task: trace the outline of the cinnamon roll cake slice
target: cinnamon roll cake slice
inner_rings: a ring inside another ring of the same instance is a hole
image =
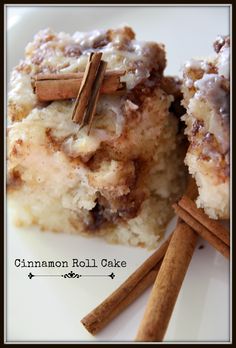
[[[97,30],[86,33],[76,32],[73,36],[62,32],[56,33],[49,29],[43,30],[36,34],[32,42],[27,45],[24,58],[12,71],[8,103],[9,124],[7,137],[8,145],[8,203],[11,208],[11,215],[17,225],[24,226],[38,225],[42,230],[71,233],[78,233],[88,236],[102,236],[110,242],[152,248],[156,246],[173,214],[171,205],[184,192],[185,172],[183,162],[184,155],[181,135],[179,131],[178,119],[172,109],[179,86],[179,80],[163,77],[166,62],[164,45],[153,42],[141,42],[135,39],[135,34],[131,28],[125,27],[113,30]],[[102,58],[108,63],[107,70],[125,70],[122,81],[127,86],[124,94],[100,95],[92,127],[88,136],[87,126],[82,128],[71,119],[74,103],[74,99],[52,101],[48,103],[38,101],[30,80],[37,74],[58,74],[84,72],[90,52],[102,52]]]

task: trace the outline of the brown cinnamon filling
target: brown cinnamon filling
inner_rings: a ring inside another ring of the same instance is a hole
[[[20,188],[23,183],[20,172],[16,169],[14,168],[9,174],[9,178],[7,184],[7,190],[16,189]]]
[[[200,122],[195,122],[193,130],[194,132],[194,137],[192,138],[190,148],[191,148],[191,152],[195,154],[200,160],[214,164],[211,170],[214,175],[217,178],[218,182],[224,182],[228,179],[229,175],[229,154],[221,154],[218,143],[214,135],[208,132],[206,133],[204,132],[204,128]],[[209,169],[208,170],[208,174],[210,174]]]
[[[129,194],[113,198],[109,196],[109,199],[105,197],[106,193],[100,194],[97,200],[96,205],[90,212],[91,218],[91,222],[84,227],[88,231],[94,231],[112,224],[123,221],[123,222],[136,217],[138,214],[141,206],[147,195],[141,181],[143,181],[145,174],[145,165],[139,158],[133,161],[135,168],[135,179],[130,181],[129,178],[126,179],[129,181],[131,191]]]

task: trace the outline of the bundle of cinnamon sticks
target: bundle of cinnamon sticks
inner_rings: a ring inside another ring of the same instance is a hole
[[[146,290],[150,285],[154,283],[146,308],[145,313],[136,337],[135,341],[147,341],[158,342],[163,341],[179,292],[196,246],[198,235],[210,243],[218,251],[228,259],[230,255],[230,244],[229,233],[220,222],[210,219],[202,210],[197,208],[193,200],[197,193],[195,182],[191,178],[186,193],[178,203],[173,206],[179,218],[175,229],[165,242],[115,291],[97,307],[84,317],[81,321],[84,326],[90,333],[94,335],[101,331],[109,322],[126,308]]]

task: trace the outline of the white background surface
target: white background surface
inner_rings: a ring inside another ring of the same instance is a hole
[[[69,341],[73,342],[84,341],[132,341],[135,337],[140,322],[142,318],[150,289],[99,334],[95,337],[91,336],[80,323],[80,319],[85,315],[121,284],[151,253],[142,249],[121,246],[107,245],[103,240],[60,234],[42,233],[34,229],[16,229],[11,222],[11,212],[8,211],[7,233],[6,238],[7,246],[6,337],[7,341]],[[213,54],[212,43],[217,34],[229,34],[229,9],[225,7],[163,7],[154,6],[148,7],[7,7],[7,78],[10,71],[24,55],[24,48],[38,30],[49,27],[57,31],[65,31],[70,33],[95,29],[116,27],[123,24],[132,26],[139,40],[152,40],[165,43],[168,62],[167,74],[180,75],[181,63],[192,57]],[[204,244],[204,249],[196,249],[177,301],[165,338],[166,341],[228,341],[230,337],[230,307],[229,262],[200,239],[198,245]],[[127,268],[105,270],[101,268],[94,270],[73,269],[77,273],[102,273],[109,274],[112,270],[116,275],[115,279],[105,278],[92,278],[70,279],[47,277],[40,277],[29,280],[27,276],[30,271],[35,274],[58,274],[70,272],[71,268],[65,269],[38,269],[16,268],[13,261],[17,258],[23,258],[27,260],[64,260],[94,258],[98,260],[102,258],[126,260]],[[174,227],[173,221],[169,230]]]

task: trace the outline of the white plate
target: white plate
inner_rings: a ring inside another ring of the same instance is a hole
[[[17,229],[11,224],[10,211],[7,226],[7,249],[6,338],[8,342],[17,341],[133,341],[144,312],[150,289],[144,294],[96,337],[91,336],[80,323],[80,319],[116,289],[151,253],[143,249],[109,245],[99,239],[87,239],[82,237],[62,234],[42,233],[34,229]],[[49,27],[59,31],[73,32],[90,30],[98,28],[110,28],[125,24],[132,26],[140,40],[152,40],[165,43],[167,52],[168,64],[166,74],[179,75],[182,62],[192,57],[213,54],[212,43],[218,34],[229,34],[229,7],[176,7],[171,6],[133,7],[59,7],[7,7],[7,77],[12,68],[23,56],[24,48],[38,30]],[[165,338],[166,341],[230,341],[230,309],[229,262],[200,239],[199,244],[204,244],[204,249],[196,249],[177,301]],[[92,258],[99,260],[103,258],[125,260],[128,267],[121,269],[104,269],[100,267],[95,270],[72,269],[77,272],[95,274],[114,272],[116,276],[113,280],[109,278],[96,278],[66,279],[58,277],[36,277],[30,280],[27,276],[29,272],[36,274],[63,274],[69,272],[72,268],[62,269],[15,268],[13,261],[22,257],[27,260],[64,260]]]

